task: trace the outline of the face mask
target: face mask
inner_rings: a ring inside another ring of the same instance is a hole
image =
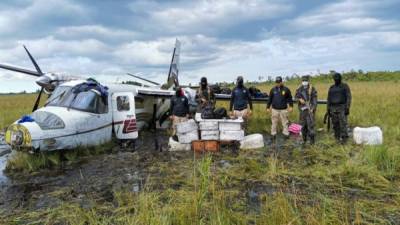
[[[304,86],[308,86],[309,82],[307,81],[302,81],[302,85]]]
[[[341,79],[335,79],[334,82],[335,80],[335,85],[340,85],[341,83]]]
[[[243,81],[241,80],[237,82],[237,85],[240,87],[244,86],[243,85]]]

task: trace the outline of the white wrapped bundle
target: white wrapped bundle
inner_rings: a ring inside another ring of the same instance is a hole
[[[182,134],[190,132],[196,130],[197,132],[198,127],[197,123],[192,119],[190,120],[188,120],[188,121],[177,124],[177,132]]]
[[[242,141],[244,138],[244,131],[242,130],[233,130],[235,131],[230,130],[226,130],[224,131],[220,131],[220,140],[227,141],[234,141],[234,140],[238,141]]]
[[[199,123],[199,126],[200,130],[217,130],[219,129],[218,122],[216,121],[203,121]]]
[[[219,130],[222,131],[240,131],[242,129],[241,124],[241,122],[225,121],[223,122],[219,122]]]
[[[172,139],[174,138],[170,137],[168,145],[169,147],[169,151],[190,151],[191,149],[191,144],[183,144],[178,142]]]
[[[219,130],[203,130],[205,131],[201,131],[201,140],[219,140]]]
[[[195,140],[199,140],[198,133],[197,129],[190,132],[184,133],[179,133],[177,134],[179,143],[185,144],[189,144],[193,141]]]
[[[375,126],[374,127],[364,128],[359,127],[355,127],[353,131],[353,138],[356,144],[376,145],[379,145],[383,143],[383,135],[382,131],[379,127]]]
[[[262,135],[260,134],[253,134],[251,135],[245,136],[243,140],[241,141],[240,146],[241,149],[255,149],[264,147],[264,139]]]

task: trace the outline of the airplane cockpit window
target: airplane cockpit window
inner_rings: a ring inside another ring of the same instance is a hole
[[[128,111],[130,110],[129,97],[127,96],[118,96],[117,99],[117,110],[120,111]]]
[[[58,86],[52,93],[51,95],[46,102],[46,105],[55,106],[57,106],[61,101],[65,95],[65,94],[69,92],[71,88],[70,86]]]
[[[68,89],[61,90],[57,90],[61,87],[58,87],[52,95],[53,100],[50,98],[47,102],[47,106],[54,106],[65,107],[87,112],[99,114],[107,113],[108,111],[107,102],[106,104],[105,100],[98,91],[92,89],[92,90],[76,93],[75,94],[69,86]]]

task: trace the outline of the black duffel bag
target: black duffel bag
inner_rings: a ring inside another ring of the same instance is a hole
[[[204,119],[214,119],[215,117],[214,113],[214,109],[213,105],[210,104],[206,106],[202,109],[201,114],[201,118]]]
[[[222,119],[227,117],[228,116],[227,114],[227,110],[225,108],[221,107],[216,109],[215,108],[214,114],[214,118],[217,119]]]

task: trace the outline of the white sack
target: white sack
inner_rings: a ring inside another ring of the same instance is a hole
[[[191,144],[183,144],[178,142],[172,139],[174,138],[170,137],[169,140],[168,147],[169,145],[169,151],[190,151],[191,149]]]
[[[382,131],[379,127],[375,126],[374,127],[364,128],[359,127],[355,127],[353,131],[353,138],[356,144],[376,145],[379,145],[383,143],[383,135]]]
[[[253,134],[251,135],[245,136],[243,140],[240,143],[240,148],[243,149],[255,149],[264,147],[264,139],[262,135],[260,134]]]

